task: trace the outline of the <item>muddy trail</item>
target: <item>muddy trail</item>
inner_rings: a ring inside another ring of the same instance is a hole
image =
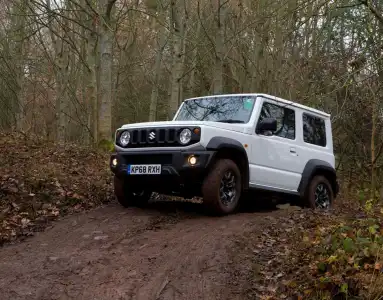
[[[272,215],[277,218],[287,212],[280,210],[271,211],[260,208],[224,217],[212,217],[204,214],[201,204],[186,202],[156,202],[143,209],[135,208],[125,209],[114,202],[105,206],[86,212],[66,217],[54,223],[46,230],[20,243],[6,246],[0,249],[0,291],[2,299],[192,299],[244,299],[233,286],[228,248],[233,251],[235,237],[241,236],[250,230],[260,230],[268,225],[268,216]]]

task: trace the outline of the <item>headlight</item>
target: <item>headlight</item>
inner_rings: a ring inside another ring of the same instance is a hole
[[[188,144],[191,140],[191,130],[189,129],[183,129],[180,134],[180,137],[179,138],[181,143],[185,145],[186,144]]]
[[[120,144],[124,147],[125,147],[129,144],[130,140],[130,133],[128,131],[124,131],[120,136]]]

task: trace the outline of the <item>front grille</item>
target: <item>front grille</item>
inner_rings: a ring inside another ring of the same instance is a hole
[[[127,129],[130,133],[131,136],[129,145],[125,148],[133,148],[156,147],[172,147],[185,146],[193,144],[199,142],[200,138],[199,134],[195,134],[192,130],[196,127],[170,127],[168,128],[154,128],[132,129]],[[192,138],[189,144],[183,146],[179,141],[179,135],[184,128],[189,128],[192,132]],[[119,146],[119,137],[125,129],[119,130],[116,136],[116,142]]]
[[[157,144],[160,145],[170,144],[169,145],[177,143],[177,134],[176,129],[135,129],[130,131],[131,135],[131,141],[130,143],[131,147],[138,146],[152,146]]]
[[[172,162],[172,155],[170,154],[143,154],[135,155],[126,154],[122,156],[126,165],[131,164],[163,164],[161,165],[167,164],[171,164]]]

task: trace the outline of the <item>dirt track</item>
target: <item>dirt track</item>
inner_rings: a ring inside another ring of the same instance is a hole
[[[154,203],[144,209],[133,208],[125,210],[115,203],[81,214],[70,216],[56,222],[47,230],[19,244],[6,246],[0,249],[0,289],[1,299],[186,299],[241,299],[240,295],[234,296],[227,248],[233,245],[232,236],[241,234],[255,226],[262,228],[271,212],[251,212],[216,218],[204,215],[200,203]],[[284,211],[273,211],[274,217]]]

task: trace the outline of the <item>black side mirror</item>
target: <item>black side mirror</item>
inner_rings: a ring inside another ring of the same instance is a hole
[[[275,132],[277,129],[277,120],[274,118],[264,118],[259,124],[257,129],[257,133],[261,133],[267,131]]]

